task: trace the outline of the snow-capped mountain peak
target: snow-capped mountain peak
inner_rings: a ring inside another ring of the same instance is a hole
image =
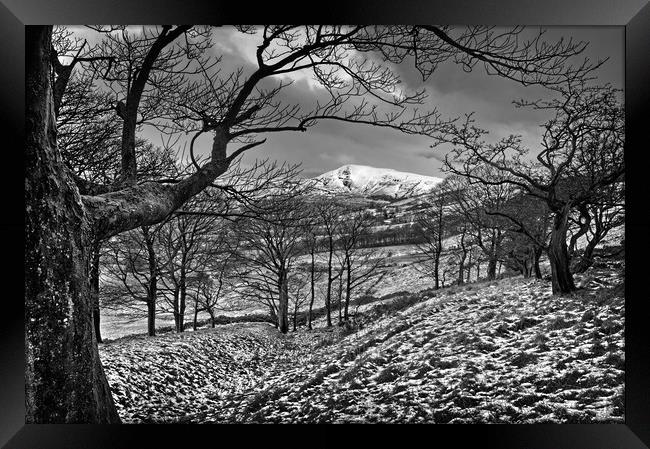
[[[315,178],[323,188],[336,192],[369,195],[383,195],[395,198],[401,198],[430,192],[436,185],[442,182],[442,178],[403,172],[387,168],[377,168],[369,166],[349,164],[320,175]]]

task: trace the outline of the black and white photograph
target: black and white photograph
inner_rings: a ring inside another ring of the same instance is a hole
[[[625,28],[618,26],[435,25],[30,25],[25,27],[25,422],[29,424],[401,423],[418,424],[622,424],[626,423],[626,189]]]

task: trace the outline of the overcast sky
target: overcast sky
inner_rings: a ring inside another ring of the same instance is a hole
[[[302,163],[303,174],[309,176],[337,168],[344,164],[353,163],[387,168],[427,175],[442,176],[440,159],[441,151],[428,148],[431,142],[425,138],[405,135],[395,131],[368,126],[332,121],[324,121],[304,133],[276,133],[268,135],[267,142],[247,155],[247,159],[263,157]],[[536,112],[513,108],[512,100],[520,98],[544,98],[547,94],[540,88],[522,86],[512,81],[489,75],[479,65],[472,73],[466,73],[458,66],[451,63],[440,66],[424,85],[417,71],[405,64],[399,70],[403,81],[411,88],[427,87],[430,105],[436,106],[443,116],[456,116],[475,111],[478,124],[499,136],[515,133],[523,135],[526,142],[532,145],[539,141],[540,126],[545,117]],[[598,73],[599,80],[623,87],[624,79],[624,31],[622,27],[555,27],[548,30],[547,35],[549,40],[561,37],[587,41],[589,45],[584,55],[594,60],[610,57]],[[254,63],[254,51],[261,37],[243,35],[231,29],[217,29],[215,36],[221,51],[225,53],[223,64],[245,65]],[[296,98],[312,96],[318,88],[307,73],[291,87]]]
[[[391,130],[330,120],[321,122],[304,133],[294,132],[267,134],[265,144],[245,154],[244,163],[249,163],[256,158],[266,158],[302,164],[303,176],[313,176],[349,163],[359,164],[443,177],[440,160],[444,152],[429,148],[431,141],[425,138],[406,135]],[[405,86],[415,89],[425,87],[429,96],[427,106],[436,107],[443,117],[454,117],[475,111],[477,123],[498,138],[512,133],[523,135],[525,144],[534,145],[539,141],[540,125],[545,118],[538,112],[513,108],[512,101],[519,98],[536,99],[548,96],[540,87],[525,87],[513,81],[494,76],[487,75],[480,64],[469,74],[453,63],[442,64],[424,84],[418,72],[406,63],[396,68]],[[588,57],[593,61],[604,58],[610,58],[597,72],[599,82],[609,82],[622,89],[624,82],[624,27],[553,27],[547,30],[547,39],[551,41],[561,38],[587,41],[590,45],[580,58]],[[242,66],[248,74],[256,66],[255,51],[261,40],[261,35],[246,35],[230,27],[221,27],[214,30],[214,53],[223,56],[220,66],[224,74]],[[293,76],[294,83],[287,91],[287,101],[308,104],[323,90],[312,80],[310,72]],[[197,140],[198,153],[209,151],[210,141],[208,135]],[[161,138],[144,132],[155,144]]]

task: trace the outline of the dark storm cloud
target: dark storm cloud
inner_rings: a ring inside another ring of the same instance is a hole
[[[534,143],[541,133],[539,126],[549,117],[545,113],[528,109],[516,108],[512,102],[522,98],[531,100],[548,97],[548,92],[538,86],[525,86],[501,77],[487,75],[480,63],[469,73],[465,72],[457,65],[450,61],[440,65],[430,78],[424,84],[418,71],[405,64],[396,68],[406,86],[414,90],[424,85],[429,93],[429,105],[437,108],[446,117],[452,118],[473,112],[478,124],[501,137],[512,133],[524,135],[524,140],[530,139],[530,144]],[[589,42],[586,51],[573,59],[572,63],[577,66],[587,57],[594,63],[603,58],[610,58],[595,73],[600,84],[609,82],[618,87],[623,87],[624,73],[623,46],[624,36],[622,27],[549,27],[544,34],[544,38],[551,43],[559,39]],[[538,28],[526,30],[527,37],[531,37],[537,34]]]

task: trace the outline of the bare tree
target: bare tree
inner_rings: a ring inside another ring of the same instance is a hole
[[[343,278],[345,278],[345,299],[343,315],[339,316],[340,324],[349,321],[349,307],[353,292],[358,288],[369,282],[381,274],[379,268],[383,266],[384,256],[381,252],[364,250],[361,245],[363,238],[371,233],[374,221],[373,216],[364,210],[357,210],[342,217],[339,242],[341,265],[340,278],[340,285],[343,286]],[[341,307],[340,305],[342,288],[339,293],[339,315]]]
[[[159,231],[159,238],[164,256],[160,279],[163,286],[161,290],[173,313],[176,331],[184,332],[185,311],[187,306],[188,291],[196,274],[203,271],[211,256],[212,235],[219,215],[208,213],[212,206],[211,198],[207,198],[203,195],[198,195],[185,205],[185,210],[193,213],[178,215],[164,224]]]
[[[610,231],[622,225],[625,219],[624,188],[624,182],[618,182],[600,190],[600,194],[591,201],[577,206],[578,211],[577,216],[570,216],[569,221],[576,226],[568,230],[571,234],[569,245],[569,255],[575,262],[572,267],[572,272],[583,272],[594,263],[594,251],[597,245],[603,241]],[[581,237],[585,239],[586,243],[580,252],[578,242]]]
[[[467,234],[468,234],[466,226],[459,226],[457,229],[459,238],[458,239],[458,246],[453,249],[452,254],[456,259],[455,264],[458,268],[458,273],[457,284],[460,285],[465,282],[465,273],[466,269],[469,265],[467,262],[467,258],[471,251],[472,243],[468,238]]]
[[[486,132],[474,126],[472,117],[468,116],[463,124],[451,126],[439,140],[453,144],[452,159],[446,156],[446,166],[449,171],[485,185],[510,184],[529,196],[544,201],[553,215],[548,253],[552,274],[553,293],[563,294],[575,290],[567,246],[567,232],[572,211],[581,204],[592,202],[601,189],[621,181],[624,173],[623,153],[624,133],[624,119],[623,108],[618,98],[620,92],[610,86],[591,86],[581,82],[554,88],[560,97],[544,101],[519,102],[519,106],[528,106],[538,110],[550,110],[555,115],[543,127],[544,133],[540,147],[533,162],[525,156],[531,151],[523,147],[519,136],[512,135],[495,143],[487,143],[481,139]],[[486,165],[498,172],[498,176],[484,176]]]
[[[305,294],[305,290],[309,283],[309,278],[305,270],[297,269],[291,277],[289,281],[288,291],[289,295],[289,299],[292,307],[292,315],[293,331],[297,331],[298,321],[298,314],[301,307],[308,301],[309,296]]]
[[[340,218],[343,212],[341,208],[336,205],[331,198],[324,198],[315,205],[319,219],[320,229],[325,241],[324,245],[327,252],[326,273],[326,291],[325,302],[327,327],[332,327],[332,321],[331,316],[332,312],[332,291],[333,283],[338,277],[334,270],[334,258],[336,250],[336,241],[342,221]]]
[[[319,223],[319,219],[316,208],[311,207],[311,204],[306,204],[307,211],[306,215],[310,218],[303,220],[304,232],[304,243],[308,252],[310,257],[308,266],[306,268],[309,273],[310,296],[307,323],[308,329],[312,330],[313,310],[316,294],[316,284],[322,276],[323,272],[317,268],[316,257],[317,252],[321,249],[321,242],[318,235]]]
[[[121,234],[108,240],[105,245],[103,264],[106,280],[101,289],[103,306],[117,310],[132,309],[138,316],[140,312],[138,307],[133,308],[133,301],[146,304],[147,327],[149,336],[156,336],[156,314],[158,291],[158,284],[161,266],[158,236],[161,227],[157,226],[150,227],[144,226],[138,229]]]
[[[415,245],[422,257],[420,263],[415,265],[420,270],[434,279],[434,288],[437,289],[441,287],[441,262],[444,249],[443,242],[449,235],[446,206],[448,199],[448,193],[443,186],[436,186],[428,200],[428,207],[420,213],[417,219],[417,231],[421,241]]]
[[[277,326],[282,333],[287,333],[289,326],[288,317],[290,277],[295,266],[297,256],[301,253],[303,245],[304,229],[301,222],[306,218],[300,204],[299,192],[287,192],[286,196],[274,198],[268,212],[262,217],[242,220],[237,227],[237,237],[240,242],[238,255],[246,270],[242,272],[249,296],[266,301],[277,318]]]
[[[498,210],[486,210],[486,214],[506,218],[509,223],[504,223],[504,239],[503,246],[508,247],[503,250],[504,256],[499,260],[501,261],[508,257],[513,260],[518,267],[524,269],[523,274],[527,275],[524,265],[530,265],[536,278],[541,279],[540,259],[543,253],[548,250],[550,235],[550,226],[552,219],[550,211],[546,202],[520,192],[512,196],[506,201],[501,203]]]
[[[233,231],[222,224],[211,232],[208,241],[209,247],[206,249],[208,256],[204,261],[203,269],[197,273],[194,312],[194,328],[196,329],[197,316],[199,311],[205,311],[209,314],[211,327],[215,328],[215,313],[219,302],[223,300],[224,296],[233,289],[230,277],[235,270],[233,265],[239,241],[233,237]],[[225,310],[230,309],[225,306],[218,309]]]
[[[452,174],[445,179],[445,183],[448,187],[450,197],[450,214],[462,217],[466,224],[465,231],[471,235],[471,239],[482,251],[487,262],[486,277],[491,280],[495,279],[497,265],[501,252],[501,244],[505,236],[504,230],[510,224],[506,218],[489,213],[500,209],[514,194],[515,188],[509,184],[488,185],[475,182]],[[494,170],[489,167],[485,167],[482,176],[488,178],[495,176]]]

